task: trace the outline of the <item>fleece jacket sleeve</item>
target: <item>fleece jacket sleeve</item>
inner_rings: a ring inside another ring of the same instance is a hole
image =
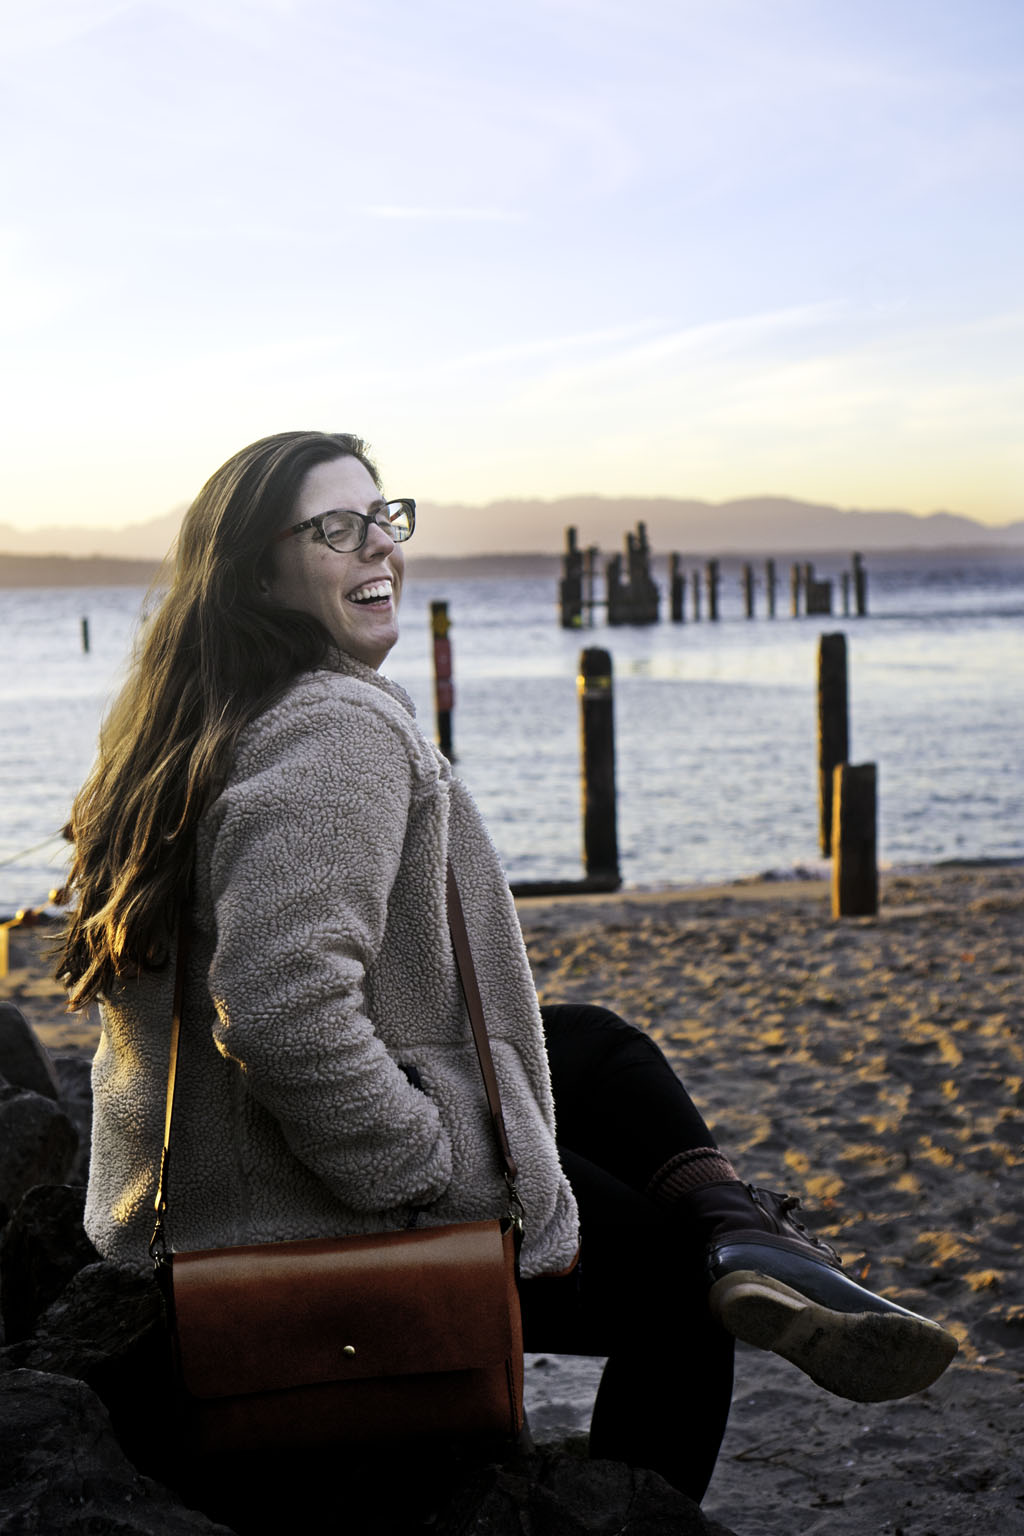
[[[414,1086],[389,1055],[364,1010],[364,976],[380,950],[391,888],[398,871],[411,801],[417,789],[414,759],[399,723],[337,695],[325,684],[261,718],[238,753],[233,780],[221,797],[211,868],[217,940],[209,980],[217,1011],[216,1044],[245,1073],[248,1090],[275,1118],[292,1152],[347,1206],[369,1212],[430,1203],[444,1193],[451,1179],[451,1142],[432,1100]]]

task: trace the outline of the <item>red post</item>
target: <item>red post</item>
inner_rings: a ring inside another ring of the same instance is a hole
[[[431,602],[431,628],[433,639],[433,650],[435,681],[435,703],[437,727],[437,741],[441,751],[449,760],[453,760],[452,733],[452,714],[454,703],[454,690],[452,674],[452,651],[449,637],[450,623],[446,601]]]

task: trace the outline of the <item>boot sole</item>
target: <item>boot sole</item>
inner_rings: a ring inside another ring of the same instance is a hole
[[[778,1354],[806,1373],[817,1384],[833,1394],[857,1402],[885,1401],[904,1397],[929,1387],[947,1367],[958,1349],[956,1338],[939,1326],[905,1311],[838,1312],[821,1305],[769,1276],[753,1271],[737,1271],[718,1280],[709,1291],[709,1305],[727,1331],[746,1343]]]

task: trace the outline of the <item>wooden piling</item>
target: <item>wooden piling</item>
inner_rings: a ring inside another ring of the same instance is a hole
[[[658,622],[660,605],[660,591],[651,574],[651,550],[645,522],[639,521],[634,534],[627,534],[626,542],[627,550],[629,593],[629,623],[634,624],[654,624]]]
[[[800,617],[802,581],[801,567],[797,564],[792,564],[790,575],[791,605],[792,618]]]
[[[854,553],[852,558],[856,613],[857,617],[863,618],[867,616],[867,575],[864,569],[862,556],[858,553]]]
[[[693,618],[695,622],[699,622],[701,618],[701,579],[699,569],[693,569],[692,576]]]
[[[850,573],[846,571],[842,571],[841,576],[842,612],[844,617],[850,616]]]
[[[612,662],[610,654],[602,648],[589,648],[581,651],[577,683],[580,701],[582,802],[585,878],[619,882],[615,773]]]
[[[625,611],[625,596],[622,578],[622,556],[617,554],[607,560],[605,571],[605,580],[607,607],[607,621],[610,626],[617,626],[626,622]]]
[[[88,654],[90,651],[90,644],[89,621],[87,617],[82,617],[81,622],[81,643],[83,653]]]
[[[583,611],[583,558],[577,544],[577,529],[569,526],[566,530],[566,547],[563,557],[563,573],[559,588],[561,627],[568,629],[581,627]]]
[[[808,563],[804,569],[804,585],[805,611],[807,615],[830,615],[832,611],[832,582],[828,579],[817,579],[814,574],[814,567]]]
[[[774,559],[767,559],[765,565],[765,579],[768,617],[774,619],[776,615],[776,571]]]
[[[823,856],[829,856],[832,844],[833,806],[833,779],[835,767],[847,761],[849,755],[848,736],[847,663],[845,634],[839,633],[820,635],[818,654],[818,758],[820,847]]]
[[[682,567],[681,557],[676,553],[672,553],[670,557],[670,609],[672,622],[679,623],[685,622],[686,577]]]
[[[754,619],[754,576],[752,564],[747,563],[742,566],[742,581],[746,616],[748,620]]]
[[[878,909],[877,836],[877,773],[875,763],[856,765],[841,763],[834,769],[832,847],[832,917],[877,915]]]
[[[719,597],[719,581],[720,577],[719,564],[718,560],[708,560],[706,567],[706,581],[708,601],[708,616],[710,621],[717,621],[719,617],[718,601]]]
[[[449,636],[451,624],[448,614],[447,601],[433,601],[430,606],[435,684],[435,699],[437,743],[441,751],[450,761],[454,760],[452,736],[452,715],[454,704],[454,693],[451,642]]]
[[[594,624],[595,592],[600,552],[598,546],[588,546],[583,555],[583,619],[585,624],[589,626]]]

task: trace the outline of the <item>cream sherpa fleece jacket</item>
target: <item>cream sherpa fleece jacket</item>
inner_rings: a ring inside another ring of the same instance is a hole
[[[500,1216],[507,1205],[447,926],[444,875],[449,854],[460,886],[526,1217],[523,1276],[564,1269],[578,1243],[576,1203],[557,1157],[550,1081],[537,1002],[514,907],[500,862],[470,795],[415,724],[411,702],[398,686],[346,656],[332,669],[302,675],[277,703],[242,732],[229,781],[200,824],[169,1186],[169,1240],[176,1250],[390,1229]],[[102,1005],[103,1034],[93,1067],[94,1123],[85,1228],[103,1256],[126,1263],[145,1262],[162,1140],[174,964],[121,986]]]

